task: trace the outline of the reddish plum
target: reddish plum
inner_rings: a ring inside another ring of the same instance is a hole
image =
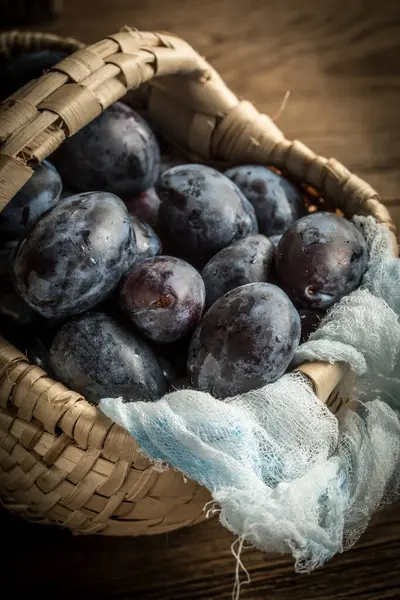
[[[176,341],[184,336],[196,326],[202,315],[205,299],[205,291],[204,284],[200,275],[193,267],[181,259],[165,256],[161,256],[143,260],[129,272],[121,288],[120,303],[125,314],[136,327],[148,338],[154,341],[164,343]]]

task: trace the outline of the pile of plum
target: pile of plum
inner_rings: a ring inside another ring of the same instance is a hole
[[[46,161],[0,214],[0,331],[51,375],[95,404],[103,397],[121,397],[127,400],[157,401],[166,391],[186,387],[205,390],[222,399],[273,382],[289,369],[296,347],[315,329],[327,309],[358,286],[367,264],[366,244],[358,230],[343,217],[331,212],[309,212],[304,190],[275,171],[260,165],[235,166],[224,173],[203,165],[171,162],[162,155],[155,135],[142,117],[119,101],[68,141]]]

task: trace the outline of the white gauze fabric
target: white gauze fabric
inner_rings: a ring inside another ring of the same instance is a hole
[[[309,572],[325,563],[333,555],[350,547],[362,533],[374,511],[383,503],[394,499],[399,490],[400,472],[400,385],[393,370],[400,347],[400,261],[393,258],[386,229],[371,218],[354,218],[355,225],[364,233],[370,253],[369,265],[362,287],[333,307],[309,341],[298,348],[293,365],[309,360],[344,361],[350,365],[355,384],[352,396],[357,400],[339,421],[314,394],[304,376],[298,373],[287,374],[274,384],[222,401],[200,391],[182,390],[171,393],[156,403],[126,402],[121,399],[103,399],[99,405],[102,411],[127,429],[138,442],[145,453],[155,461],[164,461],[207,488],[220,509],[220,522],[245,541],[265,551],[293,554],[296,570]]]

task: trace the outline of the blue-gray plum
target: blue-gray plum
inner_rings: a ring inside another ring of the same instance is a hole
[[[71,320],[61,328],[55,337],[50,349],[51,366],[58,379],[68,387],[85,396],[90,402],[97,404],[101,398],[116,398],[121,397],[126,401],[151,401],[159,399],[167,390],[167,384],[161,367],[154,353],[147,344],[134,333],[116,320],[102,313],[95,312],[82,315]]]
[[[254,389],[275,381],[285,372],[299,343],[301,326],[299,314],[286,294],[276,286],[264,282],[246,284],[227,293],[216,301],[205,314],[194,332],[189,348],[187,369],[192,385],[221,398],[234,395]]]
[[[24,300],[35,310],[47,318],[52,319],[66,318],[83,312],[93,307],[105,299],[119,283],[120,279],[133,265],[136,255],[136,242],[129,215],[124,204],[117,196],[104,192],[93,192],[72,196],[64,200],[52,210],[40,219],[19,246],[13,262],[13,272],[15,287]]]
[[[62,184],[60,176],[55,168],[49,162],[44,161],[41,165],[37,166],[33,175],[31,178],[12,199],[0,213],[0,235],[3,239],[17,239],[26,235],[29,230],[39,219],[44,214],[56,205],[60,198],[62,188]]]
[[[257,218],[260,233],[270,236],[282,234],[298,219],[305,215],[307,211],[303,199],[304,195],[301,189],[283,176],[261,165],[246,165],[232,168],[225,172],[225,175],[235,182],[254,207]]]
[[[160,200],[154,188],[150,188],[136,196],[133,199],[125,200],[126,205],[129,213],[148,223],[153,229],[157,227],[158,212],[160,204]]]
[[[135,216],[131,215],[130,217],[132,226],[136,237],[136,261],[138,262],[147,258],[153,257],[161,253],[161,242],[158,236],[149,224]]]
[[[359,285],[367,265],[368,254],[366,244],[362,235],[354,225],[343,217],[333,213],[317,212],[302,218],[292,225],[279,242],[276,254],[276,271],[281,286],[297,306],[301,307],[325,310],[355,289]]]
[[[58,169],[66,186],[78,192],[98,190],[111,192],[125,199],[145,191],[154,185],[158,177],[160,157],[158,144],[154,135],[144,120],[128,106],[120,102],[116,102],[90,123],[73,136],[66,139],[62,145],[52,156],[52,160]]]
[[[173,167],[162,174],[157,188],[161,201],[158,218],[157,228],[165,252],[184,259],[198,268],[203,267],[208,260],[220,250],[238,240],[258,231],[254,209],[235,184],[222,174],[209,167],[195,164]]]
[[[261,234],[252,234],[223,249],[211,258],[202,271],[202,276],[206,290],[206,300],[207,306],[211,306],[216,300],[227,292],[237,287],[250,283],[268,281],[274,258],[275,248],[268,238]]]
[[[150,340],[163,343],[173,342],[183,337],[195,327],[201,318],[205,301],[205,290],[203,281],[198,271],[188,263],[178,258],[166,256],[161,256],[147,259],[134,266],[125,279],[121,287],[120,304],[124,313],[133,324]]]

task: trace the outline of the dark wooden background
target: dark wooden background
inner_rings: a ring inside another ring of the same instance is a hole
[[[169,0],[64,0],[63,12],[58,21],[34,27],[74,36],[90,43],[127,25],[141,29],[174,31],[184,37],[212,62],[235,92],[256,104],[258,108],[272,115],[276,114],[286,91],[292,92],[279,124],[288,137],[300,139],[318,152],[338,159],[377,188],[400,225],[400,0]],[[25,524],[0,512],[2,559],[0,563],[2,591],[9,590],[14,598],[23,598],[37,594],[42,598],[114,598],[118,600],[222,600],[231,598],[235,564],[229,547],[234,539],[216,520],[168,535],[142,539],[75,538],[64,532]],[[400,509],[395,505],[380,512],[355,548],[332,560],[326,567],[308,576],[294,574],[292,561],[287,557],[267,556],[255,550],[244,550],[243,561],[251,575],[251,584],[242,588],[241,600],[371,600],[400,598]]]

